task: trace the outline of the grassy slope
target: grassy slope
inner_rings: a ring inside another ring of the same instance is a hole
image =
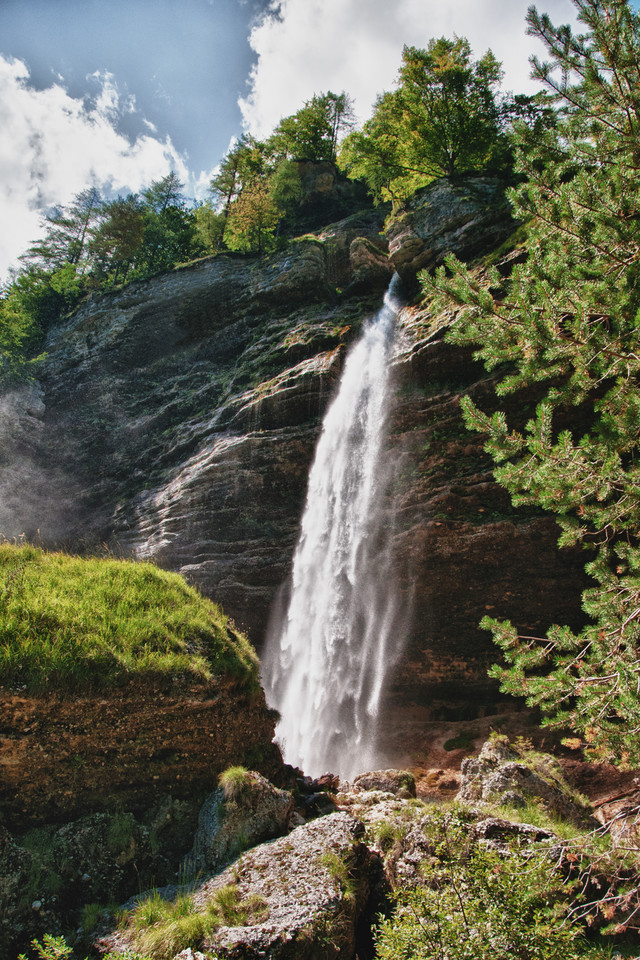
[[[57,687],[73,689],[113,685],[141,674],[190,674],[199,680],[228,674],[252,686],[257,683],[257,656],[246,638],[234,630],[218,607],[188,586],[179,575],[163,571],[152,565],[108,559],[83,559],[58,553],[48,553],[35,547],[0,544],[0,684],[21,686],[30,690]]]

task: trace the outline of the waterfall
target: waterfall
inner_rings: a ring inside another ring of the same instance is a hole
[[[263,679],[268,703],[281,714],[275,733],[286,761],[314,777],[330,770],[347,779],[376,766],[377,715],[385,677],[395,659],[397,610],[391,575],[391,530],[385,521],[384,500],[389,474],[384,461],[389,385],[389,359],[399,304],[395,290],[399,281],[395,276],[379,314],[368,324],[347,357],[337,394],[326,412],[310,473],[306,503],[293,563],[288,606],[270,627],[263,666]]]

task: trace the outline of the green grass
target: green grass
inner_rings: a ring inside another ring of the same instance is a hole
[[[140,675],[191,675],[195,680],[227,675],[253,688],[259,684],[257,658],[248,640],[231,626],[219,608],[188,585],[179,575],[158,569],[150,564],[98,558],[87,559],[4,543],[0,545],[0,684],[36,691],[58,687],[63,689],[114,686]]]
[[[249,771],[244,766],[233,766],[226,769],[218,778],[219,786],[223,789],[225,800],[236,800],[246,792],[250,790],[254,781]]]
[[[261,898],[254,896],[243,899],[234,883],[215,890],[208,902],[197,906],[192,895],[179,895],[173,902],[164,899],[155,891],[122,918],[122,928],[127,931],[135,950],[157,960],[169,960],[182,950],[199,947],[204,939],[213,934],[221,925],[240,926],[258,923],[268,918],[268,908]]]

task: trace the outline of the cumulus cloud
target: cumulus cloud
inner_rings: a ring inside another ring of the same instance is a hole
[[[0,56],[0,224],[0,277],[6,278],[8,268],[33,240],[41,234],[41,218],[52,205],[67,203],[79,192],[92,183],[107,192],[135,191],[175,169],[182,180],[189,179],[186,163],[168,138],[163,141],[148,134],[138,136],[133,142],[117,130],[118,119],[135,108],[131,98],[121,99],[113,76],[96,74],[92,78],[97,85],[96,96],[87,101],[71,97],[60,82],[40,91],[31,87],[28,67],[21,61]]]
[[[525,35],[525,16],[530,0],[450,0],[445,4],[438,0],[308,0],[274,0],[251,32],[250,43],[258,57],[250,78],[250,93],[239,101],[247,129],[259,138],[268,135],[282,117],[292,114],[315,93],[347,91],[354,99],[356,111],[361,121],[367,118],[377,95],[393,87],[404,44],[425,47],[431,38],[456,35],[467,37],[476,56],[481,56],[489,47],[503,64],[505,75],[504,88],[519,92],[533,92],[536,88],[529,79],[529,57],[540,50],[535,41]],[[541,6],[556,23],[575,22],[575,8],[570,0],[546,0]]]

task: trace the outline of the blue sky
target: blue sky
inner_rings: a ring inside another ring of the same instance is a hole
[[[132,136],[148,132],[147,121],[187,152],[192,169],[209,168],[227,148],[231,136],[239,130],[242,118],[237,99],[246,92],[246,81],[255,56],[249,45],[249,33],[256,16],[267,7],[267,0],[178,0],[38,0],[0,0],[0,52],[24,60],[30,70],[31,83],[40,90],[58,80],[72,97],[97,97],[101,84],[95,73],[112,76],[123,101],[135,97],[135,110],[120,117],[118,127]]]
[[[110,192],[136,191],[175,168],[186,185],[186,195],[204,199],[209,180],[232,140],[245,130],[266,137],[280,118],[296,111],[314,93],[345,90],[353,97],[360,120],[366,119],[377,94],[393,87],[404,44],[425,46],[431,37],[465,35],[478,57],[490,46],[505,68],[505,89],[530,90],[528,57],[536,49],[523,24],[529,0],[333,0],[108,0],[0,0],[0,278],[6,277],[8,267],[39,233],[42,214],[55,203],[66,203],[91,182]],[[558,23],[573,20],[572,0],[547,0],[538,4]]]

